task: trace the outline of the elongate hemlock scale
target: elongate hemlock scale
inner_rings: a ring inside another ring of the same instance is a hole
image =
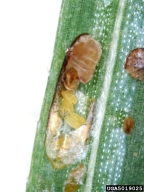
[[[132,50],[127,57],[126,61],[124,65],[124,67],[126,70],[129,75],[130,73],[130,76],[138,80],[144,80],[144,48],[137,48],[133,50]]]
[[[100,43],[94,39],[88,34],[83,34],[78,36],[66,53],[66,55],[59,78],[56,89],[54,98],[51,107],[49,115],[45,145],[46,147],[46,153],[49,160],[51,161],[52,165],[55,169],[59,169],[67,165],[72,164],[79,161],[85,157],[86,150],[85,143],[89,136],[89,133],[93,118],[93,114],[95,105],[95,101],[89,108],[89,112],[86,118],[76,112],[75,111],[75,106],[80,101],[78,96],[76,97],[78,90],[79,83],[88,83],[92,79],[95,68],[101,56],[102,52]]]

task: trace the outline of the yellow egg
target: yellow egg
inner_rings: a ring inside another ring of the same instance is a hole
[[[72,112],[71,114],[70,112],[70,115],[65,116],[65,120],[67,124],[73,128],[77,129],[78,128],[82,125],[86,123],[86,119],[82,116],[76,113]]]
[[[64,99],[64,101],[63,99],[60,107],[59,110],[60,115],[63,117],[64,117],[72,113],[74,110],[73,104],[68,102],[68,101]]]
[[[61,91],[61,94],[64,99],[68,102],[74,104],[78,103],[77,102],[77,99],[75,95],[74,95],[72,91],[63,91],[65,90]]]

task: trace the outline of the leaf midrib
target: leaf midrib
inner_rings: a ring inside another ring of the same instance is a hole
[[[106,109],[106,106],[108,98],[111,82],[113,75],[113,69],[114,69],[117,52],[118,44],[120,36],[120,29],[122,22],[123,14],[126,3],[126,0],[120,0],[117,13],[114,27],[112,36],[112,40],[110,46],[109,54],[108,55],[108,59],[106,65],[107,66],[104,80],[100,98],[97,101],[96,111],[95,118],[96,119],[94,123],[97,126],[93,126],[94,131],[96,134],[92,145],[90,159],[88,167],[87,180],[86,178],[85,192],[90,191],[91,191],[92,187],[94,171],[95,166],[96,162],[97,153],[100,136],[101,131],[104,118]]]

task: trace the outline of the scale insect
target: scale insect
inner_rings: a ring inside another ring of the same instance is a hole
[[[55,169],[60,169],[65,166],[76,162],[81,160],[85,155],[80,155],[80,150],[82,154],[86,152],[85,145],[88,138],[90,129],[93,119],[93,115],[96,102],[94,101],[89,107],[89,111],[86,118],[75,111],[75,106],[80,102],[78,95],[76,98],[77,93],[79,93],[78,89],[79,83],[87,84],[92,78],[97,64],[102,54],[101,45],[98,41],[93,38],[88,34],[83,34],[78,36],[66,53],[66,55],[59,78],[56,89],[55,94],[53,101],[51,105],[48,121],[46,137],[45,144],[47,157],[51,161],[52,165]],[[86,97],[84,93],[82,97]]]
[[[126,61],[124,65],[124,67],[129,75],[134,78],[138,80],[144,80],[144,48],[137,48],[133,50],[129,53],[129,54],[126,59]]]
[[[89,82],[92,79],[94,71],[95,71],[96,64],[97,64],[101,56],[102,52],[101,48],[101,44],[90,36],[91,35],[85,34],[81,34],[83,35],[78,36],[71,46],[68,50],[66,54],[66,64],[64,76],[64,83],[66,88],[72,90],[76,89],[78,86],[79,82],[81,82],[85,84]]]

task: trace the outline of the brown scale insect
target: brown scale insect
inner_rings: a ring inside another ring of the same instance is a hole
[[[78,88],[79,82],[81,82],[85,84],[89,82],[92,79],[95,68],[102,54],[101,45],[98,41],[93,38],[88,34],[83,34],[79,36],[78,36],[71,46],[68,50],[66,54],[66,61],[65,66],[66,64],[64,75],[64,84],[66,88],[70,90],[74,90]]]
[[[124,65],[124,67],[129,75],[134,78],[138,80],[144,80],[144,48],[137,48],[133,50],[132,50],[127,57],[126,61]]]
[[[134,126],[135,122],[134,124],[134,119],[133,118],[129,116],[130,117],[126,117],[124,120],[123,126],[123,130],[126,134],[130,134],[133,130]]]

